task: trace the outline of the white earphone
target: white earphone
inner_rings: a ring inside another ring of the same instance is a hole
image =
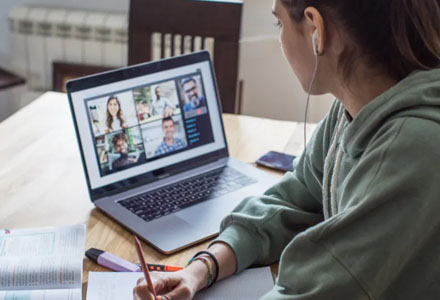
[[[307,120],[309,104],[312,88],[315,81],[318,68],[318,57],[320,54],[318,50],[317,45],[318,32],[319,31],[315,30],[312,35],[312,40],[313,50],[315,58],[315,64],[313,73],[312,77],[307,94],[306,105],[304,120],[304,152],[306,151],[307,131],[306,132],[307,126]]]
[[[312,35],[312,42],[314,54],[316,56],[320,55],[319,54],[317,47],[317,44],[318,32],[319,31],[315,30]]]

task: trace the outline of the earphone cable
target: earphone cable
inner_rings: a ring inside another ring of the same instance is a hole
[[[313,85],[316,77],[318,66],[318,55],[315,55],[315,65],[312,77],[312,79],[310,83],[307,96],[305,113],[304,122],[304,153],[306,152],[307,134],[307,123],[309,104],[310,98]]]

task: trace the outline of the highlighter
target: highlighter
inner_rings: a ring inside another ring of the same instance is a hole
[[[142,268],[138,265],[127,261],[115,255],[105,251],[94,248],[90,248],[90,249],[86,251],[85,256],[94,262],[102,266],[117,272],[142,272]],[[154,264],[147,264],[149,271],[158,271],[171,272],[178,271],[184,268],[179,266],[174,266]]]

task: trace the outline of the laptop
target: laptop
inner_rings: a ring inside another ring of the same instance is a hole
[[[247,196],[260,194],[276,182],[277,178],[229,156],[222,120],[222,114],[216,81],[208,51],[202,51],[186,55],[132,66],[69,81],[67,85],[68,96],[91,201],[101,210],[164,254],[170,254],[202,241],[217,236],[222,219]]]

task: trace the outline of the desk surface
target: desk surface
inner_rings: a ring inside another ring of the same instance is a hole
[[[86,249],[93,247],[106,250],[131,261],[136,261],[137,256],[132,241],[132,234],[94,207],[89,198],[67,98],[66,94],[48,92],[0,124],[0,183],[1,206],[0,213],[0,228],[22,228],[65,225],[79,223],[87,223]],[[252,163],[263,154],[271,150],[279,151],[297,155],[301,153],[303,148],[303,123],[272,120],[253,117],[223,114],[227,140],[231,156],[246,162]],[[147,261],[179,265],[184,265],[196,250],[206,247],[208,241],[170,256],[162,255],[144,243],[144,248]],[[89,271],[105,271],[85,258],[84,265],[83,294],[85,294]],[[316,125],[307,125],[308,138]]]

